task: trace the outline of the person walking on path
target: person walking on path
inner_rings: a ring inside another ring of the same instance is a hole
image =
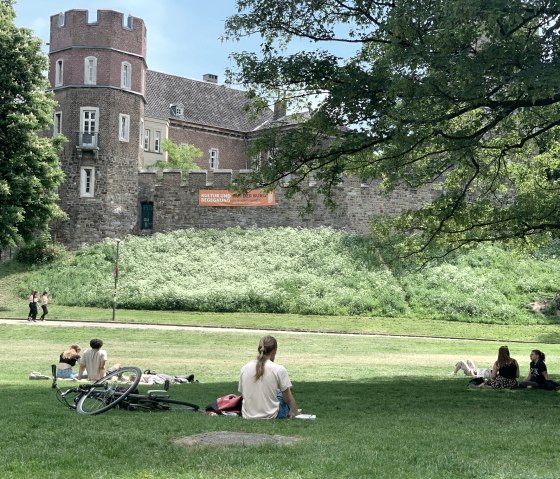
[[[41,298],[41,307],[43,312],[40,318],[39,319],[44,322],[46,316],[48,313],[48,293],[46,290],[42,293]]]
[[[29,312],[28,321],[36,322],[38,311],[38,291],[36,290],[29,295]]]

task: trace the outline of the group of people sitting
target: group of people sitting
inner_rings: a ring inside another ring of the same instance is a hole
[[[59,361],[57,365],[57,378],[78,380],[87,379],[91,381],[95,381],[105,376],[107,373],[120,368],[120,364],[116,364],[106,371],[107,352],[102,348],[104,342],[100,339],[92,339],[90,342],[90,348],[85,351],[83,355],[80,355],[81,349],[78,344],[73,344],[66,350],[60,354]],[[78,364],[78,372],[76,373],[72,368]]]
[[[292,384],[285,366],[275,363],[277,348],[277,340],[271,336],[264,336],[259,341],[257,358],[249,362],[241,368],[238,386],[239,391],[243,397],[241,414],[244,418],[255,419],[293,418],[301,413],[292,394]],[[103,341],[99,339],[91,339],[90,348],[85,351],[83,355],[79,354],[81,350],[78,344],[72,345],[60,355],[57,371],[57,378],[79,380],[87,378],[92,381],[102,378],[105,374],[120,367],[119,363],[106,371],[107,352],[102,349]],[[73,366],[79,365],[78,373],[73,372]]]
[[[530,388],[550,390],[560,390],[560,384],[548,378],[547,367],[545,363],[545,354],[541,351],[537,349],[532,350],[530,354],[530,361],[528,374],[525,380],[519,382],[520,372],[518,362],[510,356],[509,348],[506,346],[500,346],[498,353],[498,357],[491,368],[477,368],[472,360],[460,361],[456,363],[453,374],[457,374],[461,370],[468,376],[479,378],[478,384],[470,383],[478,387],[483,388],[502,389],[525,388]]]

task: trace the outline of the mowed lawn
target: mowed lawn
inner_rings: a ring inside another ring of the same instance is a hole
[[[47,372],[65,346],[77,341],[84,349],[92,336],[104,339],[110,363],[116,362],[172,374],[194,373],[200,383],[171,386],[171,395],[205,406],[218,396],[236,391],[238,369],[255,355],[259,335],[252,332],[149,331],[136,329],[70,328],[38,324],[0,325],[2,372],[0,376],[0,477],[5,478],[280,478],[539,478],[560,478],[560,393],[529,390],[507,391],[486,391],[467,389],[467,378],[448,376],[456,360],[469,357],[484,367],[494,361],[500,342],[460,341],[280,333],[277,361],[287,367],[295,386],[295,397],[305,412],[318,415],[316,421],[249,421],[228,417],[212,417],[191,413],[147,413],[113,410],[98,416],[80,416],[58,403],[48,381],[29,381],[30,371]],[[236,431],[298,436],[302,441],[292,446],[222,447],[179,447],[173,443],[174,438],[213,431]],[[509,343],[511,353],[520,363],[523,376],[527,373],[529,351],[537,346],[547,354],[547,364],[553,378],[560,379],[560,345]]]

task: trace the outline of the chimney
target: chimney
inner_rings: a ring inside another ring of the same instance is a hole
[[[286,102],[281,100],[278,100],[274,103],[273,120],[277,120],[282,117],[286,116],[287,111]]]
[[[218,82],[218,75],[208,73],[203,75],[203,81],[217,84]]]

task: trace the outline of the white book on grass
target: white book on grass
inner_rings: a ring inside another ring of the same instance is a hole
[[[296,416],[295,415],[295,419],[312,420],[316,419],[316,415],[312,414],[300,414]]]

